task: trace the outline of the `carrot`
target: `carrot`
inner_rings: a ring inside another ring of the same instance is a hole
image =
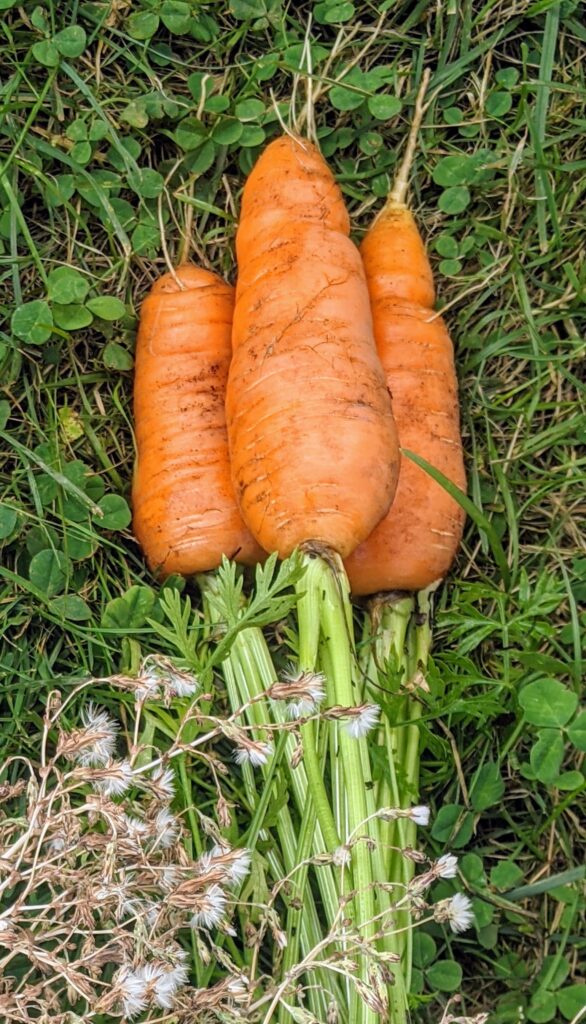
[[[342,559],[366,538],[391,505],[398,473],[398,444],[384,374],[376,353],[368,292],[360,255],[349,238],[349,222],[341,194],[317,147],[298,137],[284,136],[267,147],[246,182],[236,243],[239,270],[233,328],[233,357],[228,380],[226,410],[234,486],[245,521],[261,546],[284,557],[302,545],[304,573],[296,585],[299,629],[298,666],[302,673],[316,672],[321,641],[327,644],[327,689],[335,705],[359,705],[361,688],[352,676],[353,658],[352,620]],[[302,835],[316,836],[316,820],[330,852],[350,834],[357,848],[339,883],[348,914],[365,942],[375,942],[377,902],[371,848],[362,840],[376,833],[376,824],[368,819],[367,785],[370,781],[366,742],[336,725],[334,737],[344,774],[344,810],[336,816],[328,798],[320,749],[324,728],[309,720],[301,728],[309,797]],[[352,990],[349,1017],[358,1024],[374,1024],[374,1014]],[[357,979],[362,986],[369,982],[369,957],[359,955]]]
[[[303,542],[318,541],[345,557],[366,537],[390,507],[398,474],[398,448],[388,392],[374,344],[368,293],[359,253],[348,237],[349,223],[340,190],[317,148],[302,138],[285,136],[268,145],[246,182],[236,243],[239,269],[233,330],[233,357],[228,380],[226,409],[234,485],[243,518],[261,546],[284,557]]]
[[[231,352],[230,337],[234,296],[232,287],[216,275],[189,263],[158,279],[142,305],[137,343],[134,403],[137,458],[133,482],[133,529],[152,569],[162,576],[177,572],[185,575],[217,568],[223,554],[245,563],[257,562],[262,553],[246,529],[238,512],[230,477],[224,405],[224,394]]]
[[[363,240],[361,249],[371,300],[376,344],[391,393],[401,447],[421,456],[463,490],[466,486],[459,423],[457,384],[452,343],[444,321],[433,313],[435,294],[432,273],[426,250],[414,219],[405,202],[408,173],[424,108],[420,94],[407,150],[389,198]],[[345,563],[353,594],[360,595],[389,590],[420,590],[446,575],[460,543],[465,515],[458,504],[438,483],[406,457],[402,459],[397,492],[390,512]]]

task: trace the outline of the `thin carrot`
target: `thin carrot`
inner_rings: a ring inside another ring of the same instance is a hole
[[[244,190],[237,246],[239,272],[233,330],[233,357],[228,380],[226,409],[234,485],[244,520],[261,546],[284,557],[304,541],[319,541],[345,557],[366,537],[390,507],[398,474],[398,447],[386,383],[375,349],[367,287],[358,251],[348,237],[349,221],[339,188],[315,145],[294,136],[282,136],[266,148],[249,177]]]
[[[405,202],[409,171],[424,110],[423,95],[428,78],[427,74],[418,101],[407,148],[388,200],[364,238],[361,249],[371,300],[377,349],[387,377],[401,448],[413,450],[462,489],[466,487],[459,422],[458,394],[452,343],[444,321],[433,314],[435,295],[432,273],[424,244],[413,216]],[[360,595],[389,590],[420,590],[446,575],[459,546],[465,517],[461,507],[429,475],[407,458],[402,459],[397,492],[390,512],[345,563],[353,594]]]
[[[133,483],[133,529],[152,569],[162,576],[177,572],[185,575],[217,568],[223,554],[245,563],[256,563],[263,554],[246,529],[237,508],[230,476],[224,405],[224,396],[231,351],[230,338],[234,296],[232,287],[216,275],[187,263],[157,280],[142,305],[136,355],[134,406],[137,458]]]

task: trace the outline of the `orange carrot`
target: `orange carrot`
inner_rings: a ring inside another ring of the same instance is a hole
[[[418,100],[411,137],[394,186],[384,207],[365,236],[361,249],[371,299],[376,343],[391,394],[401,447],[421,456],[463,490],[466,486],[459,423],[457,386],[452,343],[443,319],[433,313],[435,295],[432,273],[424,245],[411,212],[405,204],[408,172],[423,111],[423,89]],[[360,595],[386,590],[419,590],[446,575],[461,540],[465,514],[455,500],[422,469],[406,458],[402,458],[398,487],[391,511],[345,563],[353,594]]]
[[[134,414],[138,457],[133,482],[133,529],[152,569],[162,576],[177,572],[185,575],[217,568],[223,554],[245,563],[258,561],[262,553],[246,529],[239,514],[231,484],[224,407],[225,388],[231,352],[230,338],[234,296],[232,287],[216,275],[189,263],[157,280],[142,306],[137,344],[134,395]]]
[[[368,292],[358,251],[348,237],[348,217],[339,188],[316,147],[302,138],[283,136],[267,147],[250,175],[244,190],[237,246],[239,272],[233,330],[233,357],[228,380],[226,409],[234,485],[244,520],[262,547],[285,556],[304,541],[318,541],[345,556],[366,538],[391,505],[398,473],[398,449],[389,396],[374,344]]]

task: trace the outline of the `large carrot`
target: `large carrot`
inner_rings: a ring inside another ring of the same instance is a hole
[[[260,545],[283,556],[306,544],[305,573],[298,585],[299,669],[311,673],[316,667],[321,634],[329,649],[328,689],[335,704],[359,706],[362,697],[352,678],[352,622],[341,560],[366,538],[391,505],[398,473],[398,446],[388,391],[374,343],[369,297],[360,255],[348,236],[350,226],[341,193],[318,150],[306,140],[285,135],[267,147],[246,182],[237,237],[238,277],[233,333],[233,356],[227,388],[227,418],[234,486],[243,516]],[[349,834],[357,841],[350,869],[344,870],[342,887],[350,914],[365,941],[374,942],[378,904],[370,849],[363,840],[369,835],[367,794],[368,758],[364,740],[336,726],[348,813],[336,821],[325,790],[319,739],[310,720],[301,729],[310,798],[302,832],[311,837],[316,814],[330,851]],[[353,990],[349,1015],[356,1024],[373,1024],[374,1015]],[[369,983],[369,957],[359,957],[359,984]]]
[[[305,139],[283,136],[267,147],[246,182],[237,237],[238,277],[233,330],[233,358],[229,374],[226,407],[234,485],[244,520],[261,546],[284,557],[303,542],[318,541],[345,557],[366,537],[390,507],[398,475],[398,449],[389,396],[374,344],[368,292],[359,253],[348,237],[349,224],[341,193],[318,150]]]
[[[133,483],[133,527],[151,568],[162,576],[175,572],[186,575],[216,568],[223,554],[245,563],[257,562],[262,553],[242,522],[236,503],[230,477],[224,399],[231,349],[230,338],[234,297],[232,287],[214,274],[188,263],[158,279],[143,303],[137,342],[134,405],[137,458]]]
[[[433,312],[435,293],[432,274],[426,250],[412,214],[405,203],[408,175],[424,107],[420,96],[407,149],[388,200],[363,239],[361,249],[371,300],[377,349],[387,377],[401,447],[421,456],[463,490],[466,485],[459,425],[458,395],[452,343],[444,321]],[[423,470],[406,457],[402,458],[398,487],[391,511],[345,563],[353,594],[362,595],[384,590],[420,590],[447,574],[461,539],[464,515],[458,503]]]

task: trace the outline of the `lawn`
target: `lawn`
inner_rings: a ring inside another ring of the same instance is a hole
[[[584,821],[580,819],[586,725],[577,705],[581,680],[586,558],[579,514],[584,488],[582,384],[585,271],[583,255],[586,32],[577,2],[335,2],[281,4],[278,0],[106,0],[102,2],[0,0],[2,48],[0,155],[0,630],[0,797],[7,797],[5,821],[25,814],[28,761],[37,764],[51,691],[81,708],[77,686],[91,677],[94,699],[129,727],[133,700],[104,680],[117,674],[132,676],[147,655],[189,656],[191,637],[202,641],[199,587],[174,576],[162,588],[149,572],[131,530],[133,350],[140,304],[151,283],[175,261],[189,235],[194,259],[234,281],[234,238],[242,185],[264,144],[300,118],[311,77],[317,138],[344,194],[357,242],[384,198],[408,132],[424,68],[432,72],[409,197],[432,258],[439,298],[456,347],[469,496],[474,505],[456,563],[436,598],[433,649],[427,672],[429,692],[420,722],[422,800],[433,812],[417,843],[432,858],[453,850],[460,856],[458,886],[474,901],[475,927],[456,936],[434,921],[417,930],[411,1002],[413,1022],[429,1023],[487,1012],[489,1024],[577,1022],[584,1013],[583,938]],[[219,792],[234,808],[232,842],[252,816],[260,859],[244,893],[253,929],[266,898],[272,847],[282,842],[274,807],[263,798],[263,786],[233,767],[217,773]],[[217,826],[218,796],[209,762],[179,754],[177,803],[188,819],[190,851]],[[279,666],[291,644],[290,602],[272,589],[266,636]],[[144,712],[142,740],[164,750],[172,744],[178,713],[163,707]],[[218,980],[194,946],[197,982],[202,987]],[[228,935],[225,948],[243,968],[251,957]],[[435,898],[452,895],[455,882],[438,882]],[[229,739],[224,735],[217,757],[223,765]]]

